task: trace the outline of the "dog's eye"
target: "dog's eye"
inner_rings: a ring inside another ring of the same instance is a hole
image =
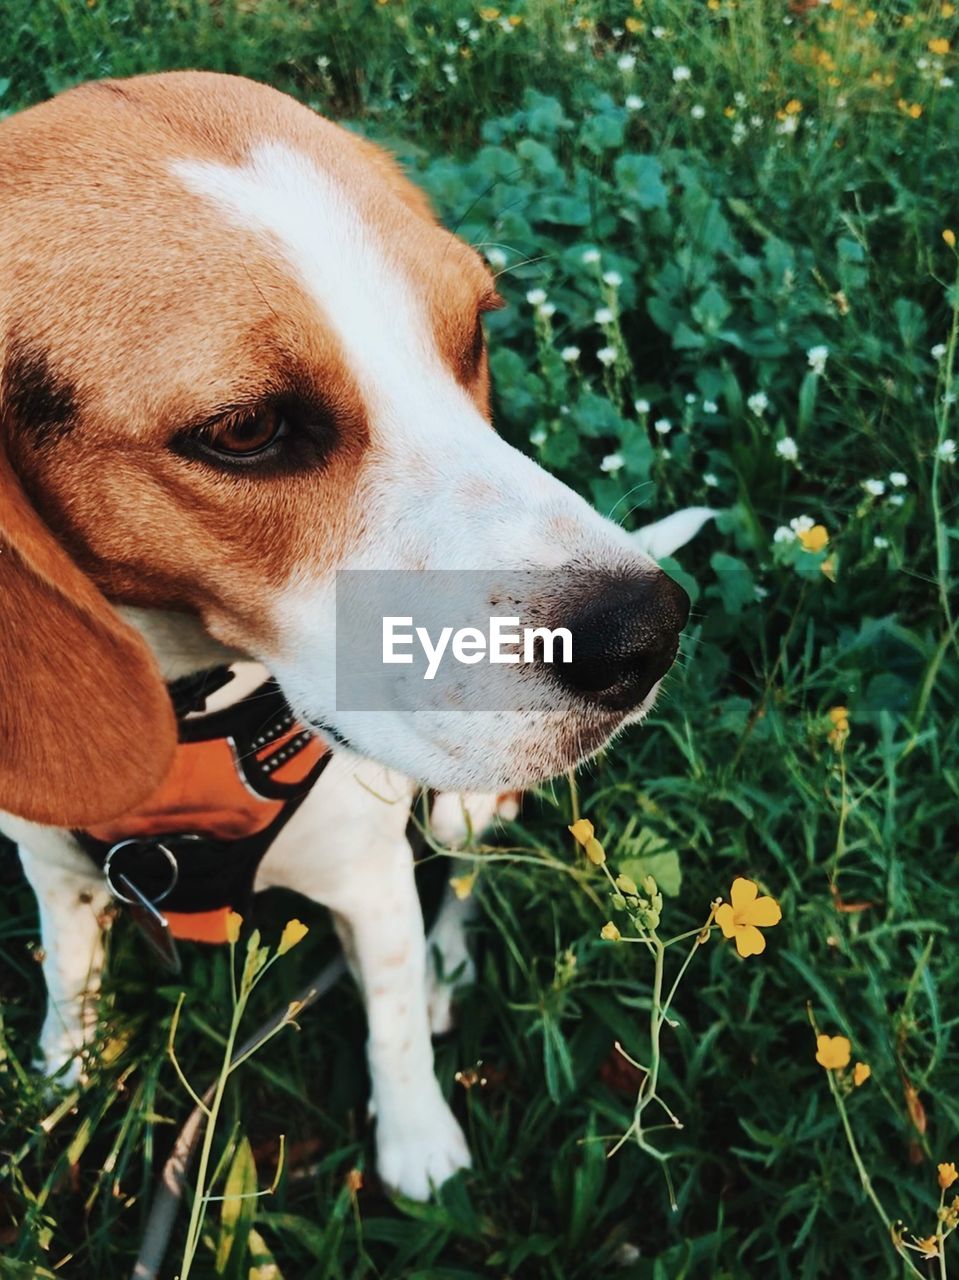
[[[198,438],[206,448],[226,458],[247,459],[263,453],[288,434],[289,428],[286,420],[275,407],[262,407],[254,412],[242,414],[233,414],[203,429]]]

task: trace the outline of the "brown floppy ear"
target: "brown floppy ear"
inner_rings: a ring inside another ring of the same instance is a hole
[[[118,817],[146,798],[164,779],[176,742],[176,728],[171,703],[151,652],[136,632],[124,623],[90,579],[72,562],[31,506],[0,445],[0,809],[32,821],[56,826],[78,827]]]

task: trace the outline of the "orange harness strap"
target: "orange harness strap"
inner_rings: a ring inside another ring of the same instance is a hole
[[[156,792],[134,812],[75,834],[87,853],[106,870],[111,887],[123,901],[127,896],[117,888],[124,876],[149,902],[160,905],[172,935],[180,939],[205,942],[226,942],[226,918],[230,910],[245,911],[260,862],[280,831],[312,789],[331,756],[324,743],[296,721],[276,683],[271,680],[239,702],[221,712],[179,722],[179,743],[170,772]]]

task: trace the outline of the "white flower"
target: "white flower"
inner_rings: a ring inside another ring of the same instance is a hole
[[[593,265],[599,263],[601,257],[600,250],[591,248],[584,251],[581,257],[581,262],[585,265]]]
[[[644,415],[649,413],[650,409],[650,402],[643,398],[639,398],[634,403],[634,409],[638,415]]]
[[[615,362],[617,357],[617,353],[615,348],[611,346],[604,346],[597,351],[597,358],[606,367],[612,366]]]
[[[556,305],[548,302],[537,307],[536,312],[537,316],[544,319],[549,319],[556,313]]]
[[[926,70],[929,66],[929,60],[923,56],[916,60],[916,68],[921,71]]]
[[[620,470],[624,464],[623,456],[618,452],[614,452],[604,457],[600,464],[600,470],[607,473],[614,473]]]
[[[747,96],[741,91],[734,92],[733,99],[735,105],[741,109],[747,105]]]
[[[823,345],[818,345],[811,348],[807,351],[807,359],[809,366],[817,375],[821,375],[824,371],[829,354],[829,350],[827,346]]]
[[[500,270],[506,267],[508,261],[506,253],[500,248],[496,246],[486,249],[486,258],[490,265],[496,269]]]
[[[806,532],[813,528],[815,523],[813,519],[806,515],[801,515],[790,520],[789,525],[792,531],[797,535],[802,532]]]
[[[870,478],[862,482],[862,486],[866,492],[872,496],[878,497],[884,495],[886,486],[884,482],[879,479],[874,479]]]
[[[690,80],[692,74],[690,68],[684,65],[678,65],[673,68],[672,73],[672,77],[675,83],[680,83]]]
[[[769,594],[769,589],[761,585],[757,584],[754,587],[754,597],[757,602],[761,602],[767,598]]]
[[[458,45],[454,42],[446,42],[444,45],[444,50],[447,56],[454,56],[458,50]]]
[[[578,48],[577,42],[573,39],[567,39],[564,43],[563,47],[566,52],[572,54],[577,52]]]
[[[547,293],[541,288],[536,288],[527,292],[526,296],[526,300],[532,307],[541,307],[547,300]]]
[[[635,67],[636,63],[636,57],[631,54],[624,54],[618,58],[617,63],[619,70],[625,73],[632,71]]]
[[[939,81],[939,87],[944,88],[949,88],[953,87],[954,83],[953,79],[948,76],[942,76]]]
[[[660,418],[654,422],[654,428],[657,433],[663,436],[667,435],[672,429],[672,425],[671,421],[665,418]]]
[[[718,413],[718,407],[715,401],[709,400],[704,400],[702,407],[705,414],[712,415]]]
[[[703,478],[704,484],[708,487],[715,487],[719,485],[719,478],[713,473],[704,473]]]
[[[897,471],[891,472],[888,478],[891,485],[898,488],[902,488],[908,486],[908,477],[905,472]]]
[[[617,288],[621,286],[622,282],[622,276],[617,272],[612,270],[603,273],[602,279],[604,283],[613,288]]]
[[[468,18],[462,17],[456,20],[456,27],[461,32],[466,32],[469,28],[470,22]]]
[[[783,135],[791,135],[795,133],[799,126],[799,115],[788,115],[776,125],[776,133]]]
[[[944,463],[951,464],[955,462],[959,448],[955,439],[951,438],[947,438],[940,443],[936,451],[937,458]]]
[[[458,83],[458,75],[452,64],[444,63],[441,68],[449,84],[454,85]]]
[[[503,31],[507,33],[512,33],[515,28],[506,16],[500,19],[498,24]]]
[[[768,396],[762,391],[758,391],[749,396],[747,400],[747,405],[751,412],[760,417],[769,406]]]
[[[757,129],[761,128],[764,123],[763,117],[755,114],[750,116],[749,123],[752,128]]]
[[[887,499],[889,505],[895,507],[902,507],[905,502],[905,495],[901,493],[897,493],[889,496],[888,501]]]
[[[789,462],[797,462],[799,454],[798,446],[795,440],[790,436],[785,436],[776,442],[775,451],[778,456]]]
[[[739,146],[744,142],[748,132],[746,127],[740,120],[736,120],[733,125],[731,139],[734,145]]]
[[[639,111],[643,109],[645,105],[645,101],[641,96],[634,94],[629,94],[625,99],[625,106],[628,111]]]
[[[541,427],[534,430],[530,436],[530,440],[533,445],[538,447],[543,445],[547,439],[547,433],[545,429]]]
[[[579,358],[581,353],[580,348],[574,345],[563,347],[560,354],[563,361],[567,363],[575,363]]]
[[[941,360],[945,356],[947,348],[945,344],[941,343],[938,343],[931,348],[930,353],[933,359],[937,361]]]
[[[688,405],[692,405],[696,403],[696,397],[695,393],[690,392],[685,395],[685,403]]]
[[[594,314],[594,320],[597,325],[604,326],[611,324],[614,319],[613,311],[607,307],[603,307],[596,310]]]
[[[876,535],[873,540],[873,544],[875,548],[880,550],[888,548],[890,544],[888,538],[882,535]]]
[[[691,117],[696,120],[702,120],[706,114],[706,110],[704,106],[700,104],[694,104],[690,110]]]
[[[656,39],[661,39],[665,37],[666,33],[666,29],[661,26],[654,26],[651,30],[651,34]]]
[[[787,526],[780,526],[774,531],[773,540],[776,543],[784,543],[791,542],[795,539],[795,534],[794,530]]]

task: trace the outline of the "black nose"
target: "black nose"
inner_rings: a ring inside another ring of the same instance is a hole
[[[572,635],[572,662],[553,664],[553,674],[566,688],[597,706],[610,710],[625,711],[639,706],[675,660],[680,634],[688,619],[690,600],[682,588],[658,569],[640,579],[611,582],[565,623]]]

